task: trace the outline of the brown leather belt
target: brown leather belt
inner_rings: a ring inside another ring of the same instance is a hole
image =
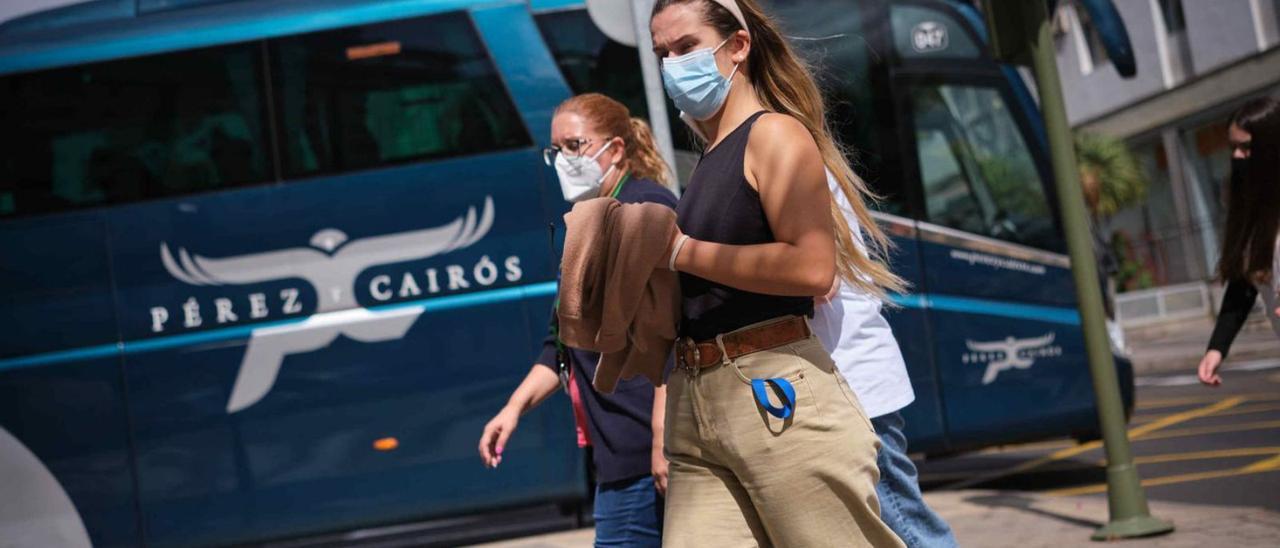
[[[770,323],[721,335],[714,339],[696,343],[688,337],[678,340],[676,347],[677,365],[691,375],[696,375],[701,369],[727,362],[742,356],[805,340],[811,336],[811,332],[804,318],[797,316],[790,316]]]

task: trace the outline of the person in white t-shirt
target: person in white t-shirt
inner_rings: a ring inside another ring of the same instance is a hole
[[[909,547],[956,547],[956,542],[949,525],[928,507],[919,488],[916,468],[907,455],[907,443],[903,431],[905,423],[900,411],[913,401],[915,397],[901,351],[887,320],[881,313],[882,302],[876,297],[836,278],[832,293],[818,300],[811,326],[831,355],[842,375],[858,397],[882,444],[877,459],[880,475],[876,489],[880,504],[881,518]],[[836,201],[844,211],[852,233],[858,237],[858,244],[862,246],[861,229],[843,194],[828,172],[828,184]]]

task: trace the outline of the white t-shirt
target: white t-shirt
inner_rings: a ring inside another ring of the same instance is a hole
[[[868,416],[874,418],[898,411],[914,401],[914,394],[903,357],[888,322],[881,313],[882,304],[876,297],[843,282],[837,295],[831,302],[815,307],[815,317],[811,324],[815,333],[830,353],[838,369],[856,394]],[[828,185],[844,214],[859,246],[865,249],[859,224],[847,200],[828,171]]]

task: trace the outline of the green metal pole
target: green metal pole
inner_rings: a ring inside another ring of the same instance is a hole
[[[1101,291],[1097,281],[1097,266],[1079,178],[1072,135],[1067,119],[1057,66],[1050,22],[1046,16],[1040,22],[1030,48],[1051,155],[1057,195],[1070,257],[1107,460],[1108,493],[1110,521],[1092,535],[1093,540],[1102,540],[1148,536],[1172,532],[1173,524],[1152,517],[1132,457],[1126,429],[1126,419],[1105,323]]]

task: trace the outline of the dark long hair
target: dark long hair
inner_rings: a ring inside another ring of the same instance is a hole
[[[1261,98],[1247,103],[1232,116],[1231,122],[1251,135],[1251,152],[1249,158],[1242,163],[1246,173],[1239,183],[1230,189],[1222,255],[1218,265],[1218,275],[1221,281],[1235,281],[1264,282],[1276,274],[1272,270],[1277,235],[1280,230],[1280,101],[1270,98]]]

